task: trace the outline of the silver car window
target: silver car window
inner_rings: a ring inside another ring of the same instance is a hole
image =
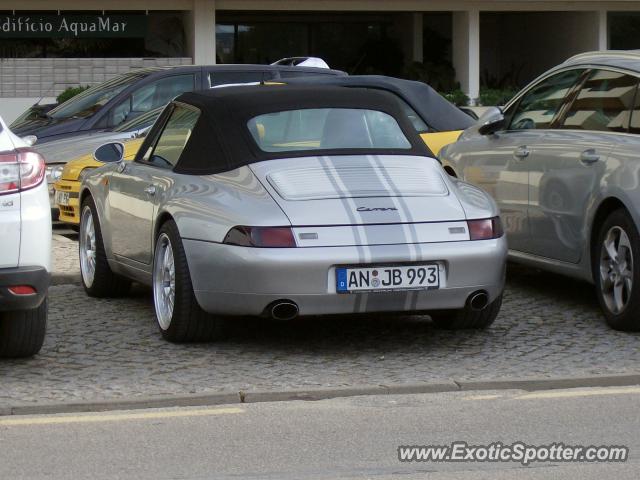
[[[173,168],[177,163],[189,139],[200,114],[199,110],[178,105],[176,105],[156,143],[148,162],[156,166],[164,168]]]
[[[594,70],[585,81],[561,123],[559,128],[579,130],[626,132],[632,111],[638,83],[638,78],[623,73],[606,70]]]
[[[585,69],[575,69],[556,74],[538,83],[522,96],[510,116],[509,130],[533,129],[548,129],[565,101],[567,96],[583,73]]]
[[[385,148],[390,149],[410,149],[411,145],[395,119],[386,113],[367,109],[322,108],[320,109],[302,109],[265,114],[255,117],[248,122],[248,128],[259,148],[266,152],[278,152],[316,150]]]

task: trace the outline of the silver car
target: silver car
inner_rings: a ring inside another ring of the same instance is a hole
[[[572,276],[595,283],[599,300],[609,325],[619,330],[640,330],[640,180],[640,54],[629,52],[595,52],[576,56],[543,74],[524,89],[501,111],[495,110],[462,134],[460,140],[441,151],[442,162],[451,174],[481,187],[496,199],[505,225],[512,260],[539,268]]]
[[[283,320],[302,315],[339,314],[365,312],[432,312],[437,323],[449,328],[479,328],[489,326],[498,314],[502,298],[507,247],[494,201],[480,189],[449,177],[418,135],[396,97],[388,92],[331,86],[266,86],[235,87],[182,95],[168,106],[151,129],[134,162],[122,162],[122,146],[114,142],[100,147],[95,156],[111,162],[86,176],[81,187],[80,259],[83,284],[89,296],[123,295],[132,279],[152,286],[157,320],[163,336],[172,341],[194,341],[216,337],[223,316],[262,315]]]

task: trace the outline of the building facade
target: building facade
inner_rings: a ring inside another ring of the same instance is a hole
[[[128,69],[151,65],[235,63],[269,63],[286,56],[321,56],[333,67],[353,73],[379,73],[425,80],[441,91],[462,90],[472,101],[478,97],[482,88],[496,89],[522,86],[543,71],[572,55],[587,50],[640,48],[640,1],[486,0],[78,0],[0,0],[0,114],[10,117],[9,110],[17,110],[43,97],[48,101],[69,86],[94,85]]]

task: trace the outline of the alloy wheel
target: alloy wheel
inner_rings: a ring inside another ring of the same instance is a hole
[[[87,287],[91,287],[94,281],[96,268],[96,237],[94,221],[92,211],[89,206],[85,206],[82,213],[79,239],[80,263],[81,272],[84,283]]]
[[[606,234],[601,248],[600,263],[600,281],[603,299],[608,310],[616,315],[624,311],[631,299],[633,283],[633,254],[629,238],[625,231],[618,226],[613,226]]]
[[[175,301],[175,267],[173,251],[169,237],[163,232],[159,237],[156,245],[153,278],[153,288],[155,309],[159,325],[163,330],[167,330],[171,323]]]

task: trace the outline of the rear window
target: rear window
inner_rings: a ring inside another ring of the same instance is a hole
[[[350,149],[410,149],[411,145],[393,116],[383,112],[365,109],[323,108],[285,111],[261,115],[251,119],[247,126],[253,138],[260,149],[267,152]]]

